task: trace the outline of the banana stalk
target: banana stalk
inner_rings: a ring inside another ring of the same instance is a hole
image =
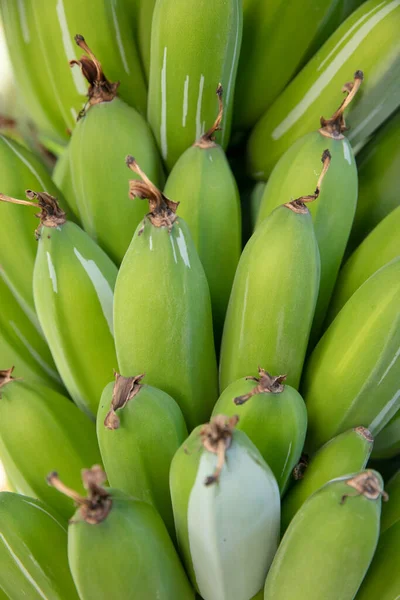
[[[186,223],[175,214],[177,203],[168,200],[150,181],[133,158],[128,156],[127,164],[143,181],[131,181],[130,195],[134,198],[149,198],[150,212],[136,231],[119,271],[115,289],[114,322],[117,354],[120,372],[127,377],[134,373],[145,373],[149,384],[168,393],[176,400],[182,411],[189,430],[208,417],[217,398],[217,369],[212,328],[211,302],[206,277]]]
[[[69,569],[67,554],[67,531],[64,523],[52,509],[35,499],[8,492],[0,492],[0,530],[1,534],[0,555],[0,588],[4,594],[0,596],[13,600],[24,598],[31,600],[79,600]]]
[[[349,473],[361,471],[365,468],[370,457],[374,442],[371,434],[368,429],[360,426],[346,431],[333,438],[309,459],[305,457],[294,471],[293,474],[295,481],[282,502],[281,532],[285,531],[294,517],[308,498],[315,492],[331,480],[335,478],[342,477]]]
[[[170,474],[170,484],[175,523],[179,547],[192,583],[204,600],[248,600],[261,589],[278,543],[280,510],[278,486],[272,472],[257,449],[244,432],[235,429],[238,418],[217,415],[209,424],[197,427],[177,452],[172,462]]]
[[[159,0],[155,6],[152,24],[148,105],[148,119],[156,138],[164,161],[169,172],[184,151],[212,126],[215,119],[215,89],[220,81],[225,92],[225,110],[221,134],[217,136],[217,140],[225,150],[229,140],[235,82],[242,35],[242,9],[240,0]]]
[[[378,543],[381,506],[381,498],[387,499],[381,476],[373,471],[365,471],[356,475],[339,478],[328,483],[309,498],[294,517],[282,540],[265,582],[264,600],[287,600],[291,598],[313,600],[353,600],[371,561]]]
[[[400,43],[398,33],[400,26],[400,0],[369,0],[361,5],[335,32],[282,93],[258,122],[251,135],[248,146],[248,162],[251,176],[256,179],[267,180],[274,166],[282,155],[297,139],[310,131],[321,114],[331,114],[335,109],[335,92],[349,76],[361,67],[367,76],[362,92],[351,108],[348,117],[350,129],[348,138],[354,148],[366,141],[369,137],[399,105],[400,59]]]
[[[81,489],[79,478],[75,475],[89,461],[99,461],[100,457],[94,427],[87,417],[66,398],[55,391],[36,382],[29,382],[12,378],[12,369],[0,370],[0,454],[7,474],[16,490],[21,493],[38,498],[50,506],[66,519],[73,514],[73,504],[70,500],[59,495],[46,484],[46,476],[52,466],[56,466],[67,482]]]
[[[375,437],[400,407],[400,395],[398,389],[400,373],[400,357],[398,349],[400,344],[400,314],[398,309],[400,300],[400,256],[375,273],[356,291],[337,316],[325,333],[309,359],[305,369],[302,390],[307,407],[309,424],[306,445],[309,450],[314,451],[334,436],[351,427],[362,425],[367,427]]]
[[[143,375],[127,378],[115,373],[115,383],[110,383],[105,388],[99,406],[97,418],[97,434],[103,461],[110,485],[134,497],[153,504],[163,519],[171,536],[175,536],[171,501],[169,489],[169,471],[172,458],[179,447],[187,437],[187,430],[182,413],[175,401],[166,393],[151,386],[142,383]]]
[[[400,411],[397,411],[396,413],[378,435],[376,439],[372,456],[373,459],[382,459],[391,458],[400,454]]]
[[[273,377],[263,369],[259,367],[259,376],[242,378],[228,386],[221,395],[214,408],[212,416],[223,414],[229,416],[238,415],[239,419],[237,429],[244,431],[260,452],[275,476],[282,496],[286,490],[292,470],[300,458],[304,443],[307,425],[307,414],[305,404],[299,393],[294,389],[284,384],[286,376]]]
[[[100,598],[111,598],[131,600],[152,600],[158,597],[164,600],[194,600],[194,593],[190,586],[176,552],[161,518],[151,505],[128,495],[118,490],[103,488],[106,476],[100,467],[96,466],[82,471],[83,484],[87,491],[87,497],[83,497],[62,483],[55,472],[48,475],[48,482],[61,492],[74,500],[78,508],[68,527],[68,556],[71,573],[81,600],[94,600]]]

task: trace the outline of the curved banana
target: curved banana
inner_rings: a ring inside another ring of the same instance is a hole
[[[148,119],[156,138],[164,161],[169,172],[183,152],[211,127],[215,119],[215,89],[220,81],[225,92],[225,111],[221,133],[216,138],[225,150],[229,140],[235,82],[242,35],[242,9],[241,0],[160,0],[155,5],[152,24],[148,105]]]
[[[400,395],[398,388],[400,373],[400,314],[398,309],[400,300],[400,256],[379,270],[356,291],[337,316],[325,333],[309,359],[305,369],[302,390],[307,407],[309,423],[306,443],[306,447],[313,451],[337,434],[353,426],[363,425],[371,430],[372,435],[376,436],[400,407]]]
[[[265,190],[265,186],[266,186],[265,182],[260,181],[255,183],[250,195],[250,204],[251,222],[252,230],[255,230],[261,203],[262,198]]]
[[[79,211],[77,198],[78,196],[77,192],[74,186],[74,182],[72,176],[70,164],[70,154],[69,150],[70,146],[68,143],[63,153],[58,159],[52,173],[52,178],[58,189],[62,190],[65,199],[65,205],[69,220],[71,220],[81,226],[81,219]]]
[[[170,486],[178,544],[189,576],[196,589],[205,600],[217,600],[221,599],[240,600],[249,599],[261,589],[278,544],[280,509],[278,486],[272,472],[257,449],[244,432],[234,428],[238,418],[217,415],[209,424],[197,427],[176,453],[171,465]]]
[[[152,21],[156,0],[137,0],[137,14],[136,19],[137,23],[136,38],[146,82],[149,82],[150,70],[150,60],[151,38]]]
[[[116,347],[120,372],[127,377],[134,373],[145,373],[148,383],[168,393],[176,400],[182,411],[189,429],[208,418],[217,397],[217,369],[212,328],[211,302],[206,277],[186,223],[175,214],[177,203],[168,200],[150,181],[133,158],[128,156],[127,164],[143,181],[131,181],[131,197],[149,199],[150,212],[136,231],[119,271],[115,289],[114,320]]]
[[[399,105],[400,57],[400,43],[398,33],[400,26],[400,0],[369,0],[361,5],[335,32],[270,107],[254,128],[248,143],[248,162],[251,176],[256,179],[266,180],[280,157],[298,138],[310,131],[321,114],[331,114],[335,108],[335,92],[357,69],[362,68],[367,77],[358,101],[351,108],[348,118],[350,128],[348,139],[354,147],[367,139]]]
[[[213,410],[212,416],[223,414],[229,416],[238,415],[239,419],[237,429],[244,431],[257,448],[272,471],[277,481],[282,496],[286,490],[292,470],[300,458],[304,443],[307,426],[307,411],[303,400],[296,390],[284,384],[286,376],[273,377],[263,369],[259,367],[259,376],[242,378],[229,385],[222,393]]]
[[[73,499],[78,507],[74,516],[70,521],[68,531],[68,556],[71,573],[81,600],[92,600],[101,598],[134,600],[162,598],[164,600],[194,600],[194,594],[163,522],[153,506],[117,490],[102,487],[107,477],[98,465],[82,471],[82,478],[88,497],[82,496],[62,483],[58,478],[57,473],[51,473],[48,477],[48,482],[65,495]]]
[[[400,453],[400,409],[396,413],[378,435],[375,441],[374,450],[372,454],[372,459],[384,459],[396,456]]]

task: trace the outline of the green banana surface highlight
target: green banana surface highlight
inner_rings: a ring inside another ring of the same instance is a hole
[[[299,382],[318,295],[320,276],[320,258],[311,216],[306,204],[318,198],[320,185],[329,167],[330,155],[326,154],[315,194],[298,198],[279,207],[267,218],[251,237],[241,256],[234,280],[226,317],[221,348],[220,371],[220,386],[221,392],[232,382],[244,376],[256,375],[256,366],[262,364],[267,365],[270,372],[287,373],[287,383],[297,389]]]
[[[296,390],[284,384],[285,376],[273,377],[263,369],[259,367],[259,376],[242,378],[229,385],[220,396],[214,408],[212,416],[223,414],[229,416],[238,415],[239,419],[237,429],[244,431],[260,452],[275,476],[282,496],[287,486],[292,471],[299,459],[303,448],[307,426],[307,411],[303,400]]]
[[[115,289],[114,320],[116,347],[120,372],[127,377],[134,373],[146,373],[147,382],[171,395],[181,408],[189,429],[207,419],[218,396],[217,383],[217,369],[213,337],[210,295],[205,274],[186,223],[175,214],[177,203],[168,200],[150,181],[132,157],[127,157],[128,165],[143,181],[131,181],[131,197],[149,198],[150,212],[136,231],[119,271]]]
[[[326,325],[330,324],[355,291],[372,275],[382,267],[400,255],[400,205],[385,217],[371,232],[354,252],[342,268],[337,281],[327,317]]]
[[[179,447],[187,437],[187,430],[182,413],[175,401],[166,393],[154,387],[141,383],[143,375],[126,378],[116,373],[115,383],[109,383],[105,388],[99,406],[97,421],[97,433],[104,466],[107,473],[107,478],[111,486],[121,490],[134,497],[153,504],[163,519],[171,536],[175,536],[171,501],[169,489],[169,471],[172,458]]]
[[[327,330],[313,352],[305,368],[302,390],[307,407],[309,423],[306,444],[306,448],[313,451],[337,434],[353,426],[365,425],[375,437],[400,407],[400,394],[397,389],[400,373],[400,356],[398,350],[400,343],[400,314],[398,309],[400,300],[400,256],[375,273],[354,293]]]
[[[216,138],[225,150],[229,141],[234,89],[242,35],[242,8],[240,0],[157,0],[152,22],[150,72],[148,102],[148,119],[157,140],[164,161],[169,172],[183,152],[211,127],[215,119],[215,89],[219,82],[225,91],[225,110],[221,134]]]
[[[400,470],[398,470],[391,478],[386,485],[386,490],[389,496],[389,502],[385,503],[382,508],[381,527],[381,534],[383,533],[393,525],[400,520]]]
[[[365,468],[370,457],[374,442],[371,434],[368,429],[360,426],[343,432],[329,441],[309,459],[305,458],[305,473],[296,468],[293,474],[295,481],[284,498],[282,504],[281,531],[285,532],[291,521],[307,499],[315,492],[332,479],[344,476],[349,473],[357,472]]]
[[[279,490],[272,472],[257,449],[244,432],[234,429],[237,418],[217,415],[209,424],[197,427],[177,452],[172,462],[170,474],[170,486],[178,544],[190,579],[204,600],[248,600],[261,589],[278,544],[280,511]]]
[[[67,532],[65,524],[52,509],[40,501],[9,492],[0,492],[0,588],[7,598],[14,600],[25,598],[32,600],[79,600],[69,569],[67,554]]]
[[[56,466],[67,482],[81,489],[78,472],[89,461],[99,462],[100,457],[93,423],[66,398],[52,389],[35,382],[27,382],[13,378],[10,370],[0,370],[0,454],[7,474],[16,490],[20,493],[36,497],[45,502],[66,519],[73,514],[73,504],[70,500],[59,495],[46,484],[46,476],[52,466]]]
[[[0,202],[0,253],[1,275],[8,285],[31,320],[37,325],[37,318],[35,312],[32,288],[32,280],[37,244],[32,233],[37,225],[37,221],[32,213],[21,207],[6,203]],[[14,141],[0,135],[0,191],[4,194],[14,197],[23,197],[26,189],[39,189],[59,197],[59,192],[53,183],[47,170],[31,152]]]
[[[400,134],[400,110],[384,124],[357,156],[357,162],[359,177],[359,194],[357,208],[348,247],[349,252],[353,250],[359,245],[369,232],[373,230],[382,219],[397,207],[400,203],[398,190],[400,185],[400,149],[398,141]]]
[[[350,128],[348,139],[354,147],[367,139],[399,105],[400,59],[400,43],[398,32],[400,25],[400,0],[369,0],[361,5],[335,32],[270,107],[254,128],[248,143],[248,163],[251,176],[256,179],[266,180],[280,157],[298,138],[312,130],[320,115],[333,113],[336,104],[335,95],[337,90],[360,66],[367,75],[362,91],[350,110],[348,118]]]
[[[239,194],[235,179],[223,150],[214,140],[215,133],[220,127],[223,115],[222,96],[222,86],[217,89],[220,107],[218,116],[213,126],[192,146],[186,150],[173,167],[165,186],[165,194],[179,203],[179,214],[187,223],[206,274],[210,290],[215,333],[218,341],[221,336],[227,307],[234,277],[241,251],[241,218]]]
[[[68,199],[73,195],[76,199],[77,210],[84,229],[110,257],[117,266],[121,263],[137,226],[145,214],[145,204],[140,200],[129,199],[128,190],[129,175],[125,165],[125,155],[133,152],[151,178],[158,186],[161,181],[162,169],[159,154],[154,138],[149,126],[138,112],[116,96],[117,92],[116,84],[110,83],[104,76],[101,65],[89,48],[81,35],[75,38],[78,45],[88,56],[83,55],[79,61],[74,61],[81,69],[90,84],[88,107],[74,130],[68,149],[71,181],[65,180],[66,185],[65,193]]]
[[[77,59],[73,41],[75,33],[82,31],[90,39],[94,52],[101,57],[106,71],[112,79],[120,81],[120,97],[145,115],[147,96],[145,83],[131,28],[123,0],[113,0],[109,2],[97,0],[82,4],[79,0],[25,0],[17,3],[1,0],[0,5],[10,55],[16,79],[27,109],[41,132],[53,139],[65,142],[68,138],[67,131],[74,128],[77,115],[86,99],[86,86],[80,72],[69,70],[69,61]]]
[[[287,600],[291,598],[313,600],[353,600],[371,561],[378,541],[381,506],[381,497],[386,497],[381,476],[373,471],[365,471],[356,475],[339,478],[328,483],[309,498],[300,509],[292,521],[283,538],[273,561],[265,583],[264,600]]]
[[[382,459],[394,457],[400,454],[400,410],[396,413],[378,435],[376,439],[372,456],[373,459]]]
[[[194,600],[194,594],[161,517],[151,505],[128,495],[118,490],[102,488],[107,477],[100,467],[96,466],[83,471],[82,476],[88,497],[82,497],[59,481],[57,473],[51,473],[48,477],[49,483],[74,500],[79,507],[69,524],[68,533],[68,556],[71,573],[81,600],[94,600],[100,598],[111,598],[131,600],[153,600],[158,597],[167,600]]]

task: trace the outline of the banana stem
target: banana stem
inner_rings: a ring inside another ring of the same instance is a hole
[[[0,388],[3,387],[12,381],[16,381],[14,377],[12,377],[12,373],[15,367],[13,365],[10,369],[4,370],[0,370]]]
[[[354,81],[346,83],[341,90],[348,94],[330,119],[325,119],[321,117],[320,122],[321,124],[320,133],[328,137],[339,139],[343,139],[343,132],[347,130],[347,129],[344,117],[344,111],[352,101],[361,86],[364,76],[362,70],[357,70],[354,75]]]
[[[130,400],[137,395],[142,387],[141,381],[145,375],[143,374],[133,377],[126,378],[116,372],[115,373],[115,381],[110,409],[105,418],[104,423],[105,427],[111,430],[119,429],[120,424],[120,420],[115,411],[119,409],[123,409]]]
[[[222,98],[223,92],[222,84],[219,82],[216,92],[218,100],[219,108],[217,117],[212,127],[197,140],[194,145],[195,146],[205,149],[217,146],[215,142],[215,133],[221,129],[221,124],[223,116],[223,110],[224,110]]]
[[[314,193],[310,195],[300,197],[288,203],[283,205],[295,212],[302,214],[307,213],[308,210],[305,203],[311,202],[315,200],[319,197],[321,186],[324,178],[329,168],[331,161],[331,154],[327,148],[323,153],[321,159],[323,166],[322,170],[318,179],[316,189]]]
[[[255,381],[257,384],[251,391],[244,395],[235,397],[233,401],[236,405],[242,405],[255,395],[265,393],[280,394],[284,389],[284,382],[286,379],[287,375],[273,376],[259,366],[259,377],[246,377],[246,379]]]
[[[206,478],[205,484],[207,487],[218,480],[225,462],[226,451],[230,447],[234,429],[239,419],[237,415],[228,418],[223,415],[217,415],[207,424],[203,426],[200,432],[202,443],[205,449],[217,455],[217,464],[214,473]]]
[[[87,503],[87,499],[76,492],[67,486],[60,480],[57,472],[53,472],[48,475],[46,479],[48,484],[56,489],[61,493],[69,497],[74,500],[77,505],[83,505]]]

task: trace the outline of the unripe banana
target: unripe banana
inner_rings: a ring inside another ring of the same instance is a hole
[[[400,520],[400,471],[399,469],[386,485],[386,489],[389,496],[390,501],[384,504],[382,508],[381,527],[381,534],[391,527],[394,524]]]
[[[259,121],[251,134],[248,146],[248,160],[251,177],[266,180],[280,157],[298,138],[312,130],[320,115],[333,113],[335,109],[335,92],[349,76],[361,67],[368,76],[359,98],[351,108],[348,118],[350,129],[348,138],[354,147],[367,139],[399,105],[400,59],[400,45],[398,33],[400,26],[400,0],[369,0],[361,5],[335,32],[276,100]]]
[[[287,373],[287,381],[294,389],[298,387],[318,293],[320,273],[320,263],[318,247],[310,214],[305,203],[318,198],[320,184],[329,166],[330,158],[329,153],[323,156],[324,166],[314,195],[299,198],[277,208],[262,224],[253,235],[242,253],[236,273],[226,316],[221,349],[220,372],[220,387],[222,391],[232,382],[248,374],[256,375],[256,365],[266,364],[271,372]]]
[[[375,272],[395,258],[400,255],[400,205],[384,218],[352,254],[340,271],[326,320],[326,325],[330,324],[355,291]]]
[[[52,509],[38,500],[9,492],[0,492],[0,588],[6,599],[17,600],[24,598],[31,600],[79,600],[69,569],[67,554],[67,531],[64,523]]]
[[[137,25],[136,38],[143,69],[146,81],[149,82],[150,68],[150,58],[151,38],[151,34],[153,14],[156,2],[156,0],[137,0],[138,5],[137,10]]]
[[[6,472],[17,492],[36,497],[45,502],[66,519],[72,515],[73,503],[68,499],[60,496],[46,484],[46,476],[51,466],[56,464],[68,483],[82,489],[77,473],[89,461],[99,461],[100,457],[94,425],[66,398],[55,391],[35,382],[26,382],[11,377],[12,369],[0,371],[0,453]]]
[[[132,496],[153,504],[163,519],[171,536],[174,537],[174,526],[169,486],[169,471],[172,458],[179,447],[187,437],[187,430],[182,413],[175,401],[166,393],[154,387],[141,383],[143,375],[126,378],[116,373],[115,383],[109,383],[105,388],[100,401],[97,419],[97,434],[104,465],[110,485],[127,493]]]
[[[81,225],[81,221],[77,199],[77,194],[72,176],[70,164],[70,158],[69,145],[67,145],[62,155],[58,158],[52,174],[52,178],[58,189],[62,190],[65,199],[67,199],[65,202],[66,210],[69,219]]]
[[[400,256],[375,273],[354,293],[327,330],[312,354],[305,368],[302,390],[307,407],[309,423],[306,447],[313,451],[337,434],[353,426],[362,425],[369,428],[373,436],[377,435],[400,407],[400,395],[398,391],[400,372],[400,314],[398,309],[400,301]]]
[[[396,456],[400,453],[400,412],[399,409],[396,413],[378,435],[375,441],[374,450],[372,456],[373,459],[384,459]]]
[[[163,173],[157,147],[149,126],[138,112],[117,97],[117,84],[110,83],[104,76],[101,65],[91,51],[82,36],[78,35],[74,39],[90,58],[84,55],[79,61],[73,61],[79,66],[90,84],[88,107],[74,130],[68,149],[70,174],[71,180],[64,178],[67,188],[61,187],[68,199],[72,196],[71,205],[75,201],[82,225],[85,230],[113,260],[116,265],[120,264],[129,245],[136,227],[145,214],[145,204],[138,199],[130,200],[128,196],[128,182],[130,178],[126,168],[124,160],[127,153],[133,150],[143,167],[158,186]]]
[[[189,228],[209,283],[215,332],[218,343],[222,334],[223,324],[235,273],[241,251],[241,218],[239,194],[235,179],[223,150],[214,140],[216,132],[220,127],[223,115],[222,96],[222,87],[218,86],[217,93],[219,101],[219,114],[213,126],[193,145],[185,151],[175,164],[168,178],[164,193],[179,203],[179,215],[183,217]]]
[[[155,6],[152,24],[150,70],[148,102],[148,119],[155,135],[165,163],[169,171],[183,152],[211,127],[215,119],[215,89],[220,81],[225,92],[225,113],[222,125],[222,131],[217,140],[225,150],[229,140],[235,81],[242,36],[242,9],[240,0],[158,0]]]
[[[123,0],[93,0],[89,3],[82,3],[78,0],[26,0],[14,3],[7,0],[1,0],[0,5],[10,54],[17,82],[30,114],[40,130],[47,136],[66,141],[67,131],[74,128],[77,115],[85,101],[86,87],[80,72],[69,70],[68,62],[77,58],[72,37],[79,31],[83,31],[88,37],[96,54],[102,56],[105,69],[111,78],[121,81],[119,94],[125,100],[145,115],[147,98],[145,83],[125,6]]]
[[[333,480],[312,495],[300,509],[292,521],[282,540],[265,582],[264,600],[304,600],[353,600],[371,561],[378,541],[381,506],[381,497],[386,499],[381,476],[374,471],[365,471],[358,474]]]
[[[355,249],[370,231],[374,229],[380,221],[400,204],[398,191],[400,184],[400,147],[398,142],[400,134],[400,110],[385,123],[362,150],[357,157],[357,162],[359,177],[359,194],[357,208],[348,247],[349,252]]]
[[[197,427],[177,452],[172,462],[170,474],[170,484],[175,523],[179,547],[192,583],[204,600],[248,600],[261,589],[278,544],[280,508],[278,487],[272,472],[257,449],[244,432],[233,429],[238,418],[217,415],[209,424]]]
[[[168,393],[176,400],[182,411],[189,429],[208,418],[217,397],[217,369],[213,338],[210,296],[206,277],[186,223],[175,215],[177,203],[168,200],[149,180],[132,157],[127,157],[127,164],[137,174],[141,176],[142,181],[131,181],[131,197],[149,199],[150,211],[136,231],[119,271],[115,289],[114,322],[117,354],[120,372],[128,377],[133,373],[145,372],[148,383]]]
[[[299,480],[295,482],[286,495],[282,503],[281,531],[284,532],[293,518],[307,499],[315,492],[332,479],[365,469],[374,443],[371,433],[365,427],[356,427],[340,434],[329,441],[308,460],[308,456],[305,460],[305,471],[298,474],[298,469],[295,469],[294,478]]]
[[[248,377],[240,379],[229,385],[220,396],[214,408],[212,416],[223,414],[229,416],[238,415],[239,419],[237,428],[245,432],[260,452],[275,476],[282,496],[285,491],[292,471],[299,459],[303,448],[307,426],[307,414],[305,404],[299,393],[289,386],[284,385],[286,376],[273,377],[263,369],[259,367],[259,377]]]
[[[140,600],[154,600],[158,598],[165,600],[194,600],[194,595],[164,524],[157,512],[150,504],[127,495],[119,490],[102,488],[107,477],[100,467],[96,466],[82,471],[82,477],[87,493],[86,499],[61,483],[56,473],[51,473],[48,477],[49,483],[74,500],[79,507],[69,524],[68,533],[68,555],[71,572],[81,600],[109,599]]]
[[[260,180],[259,182],[255,183],[252,191],[250,197],[250,203],[251,221],[252,229],[254,232],[257,223],[261,202],[265,190],[266,184]]]

